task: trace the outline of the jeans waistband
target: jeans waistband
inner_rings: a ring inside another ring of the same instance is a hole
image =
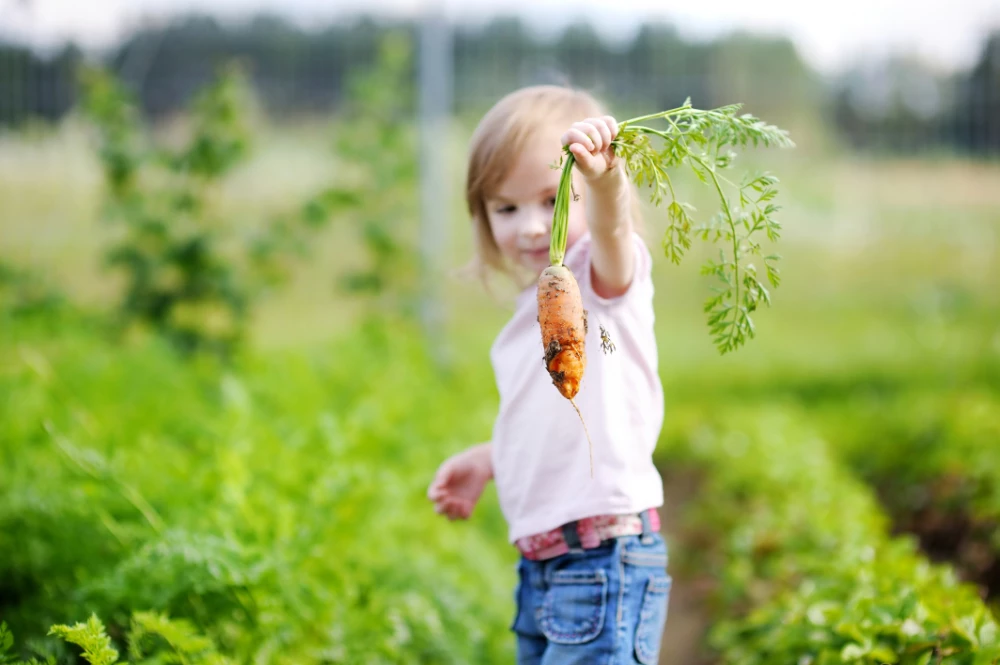
[[[520,538],[514,543],[524,557],[530,560],[541,560],[551,558],[572,551],[596,548],[604,541],[621,536],[634,535],[648,536],[660,530],[660,521],[658,512],[654,507],[638,513],[618,515],[613,514],[592,516],[572,521],[549,531]]]

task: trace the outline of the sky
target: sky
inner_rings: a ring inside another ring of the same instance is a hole
[[[991,29],[1000,29],[1000,0],[950,0],[944,3],[927,0],[841,0],[816,4],[799,0],[714,0],[701,2],[657,0],[407,0],[0,0],[0,36],[50,49],[70,39],[89,49],[112,45],[140,21],[163,20],[187,10],[207,11],[234,21],[261,10],[284,14],[303,26],[365,11],[391,16],[415,16],[436,7],[453,21],[478,24],[498,15],[519,16],[540,34],[553,33],[580,19],[589,20],[607,40],[629,39],[645,20],[664,20],[673,23],[685,35],[694,38],[708,38],[737,29],[791,37],[803,57],[821,72],[836,73],[859,61],[894,53],[914,54],[944,72],[967,68],[978,58],[985,37]]]

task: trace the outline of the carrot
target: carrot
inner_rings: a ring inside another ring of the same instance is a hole
[[[550,266],[541,273],[538,283],[538,294],[539,322],[541,327],[545,364],[554,384],[565,398],[572,399],[578,392],[586,364],[585,339],[586,323],[579,286],[571,271],[566,266]]]
[[[593,478],[593,461],[592,444],[583,418],[573,398],[578,394],[586,364],[585,339],[587,328],[587,318],[578,284],[572,272],[565,265],[550,265],[539,275],[537,296],[539,313],[538,318],[541,330],[544,353],[544,363],[553,383],[562,395],[569,400],[581,419],[589,443],[591,476]]]

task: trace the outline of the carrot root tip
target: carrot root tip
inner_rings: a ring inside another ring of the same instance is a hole
[[[569,400],[579,417],[583,426],[588,443],[590,466],[590,473],[592,480],[594,476],[593,451],[593,447],[585,421],[578,407],[573,399],[569,397]]]

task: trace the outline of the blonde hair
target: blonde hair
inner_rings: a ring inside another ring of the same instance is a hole
[[[469,149],[466,179],[466,202],[474,230],[475,256],[467,268],[475,272],[485,283],[489,267],[514,278],[511,266],[506,265],[490,227],[485,202],[507,177],[518,156],[532,140],[536,140],[538,132],[556,122],[568,123],[590,117],[606,115],[605,107],[587,91],[556,85],[537,85],[519,89],[504,96],[481,119],[472,136]],[[633,196],[633,221],[639,230],[641,209],[636,205],[637,197]]]

